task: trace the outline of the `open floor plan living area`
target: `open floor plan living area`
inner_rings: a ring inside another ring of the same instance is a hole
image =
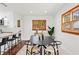
[[[77,3],[0,3],[0,55],[79,55],[79,45],[78,47],[79,43],[79,4]]]

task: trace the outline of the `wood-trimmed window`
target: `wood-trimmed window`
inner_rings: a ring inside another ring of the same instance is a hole
[[[61,27],[62,32],[66,32],[75,34],[79,34],[79,5],[76,6],[63,14],[62,14]]]

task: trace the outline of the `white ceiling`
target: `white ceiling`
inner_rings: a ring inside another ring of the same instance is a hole
[[[12,11],[23,15],[52,15],[52,16],[56,14],[61,8],[64,4],[62,3],[4,3],[8,6],[6,7],[4,7],[4,6],[0,4],[0,10],[8,11]]]

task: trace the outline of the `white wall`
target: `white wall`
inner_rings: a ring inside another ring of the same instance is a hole
[[[52,28],[54,21],[53,22],[54,18],[51,16],[24,16],[23,19],[23,34],[22,32],[23,36],[22,35],[24,41],[25,40],[29,40],[31,35],[33,35],[35,31],[32,31],[32,20],[48,20],[46,21],[47,23],[46,27],[47,26],[51,26]]]
[[[0,11],[0,17],[4,18],[6,16],[8,20],[9,23],[7,27],[9,28],[14,27],[13,23],[14,25],[14,21],[13,12],[12,12]],[[2,26],[0,26],[0,27],[4,27]]]
[[[56,40],[62,41],[61,50],[62,48],[61,53],[62,54],[68,54],[66,55],[71,54],[71,55],[74,54],[79,54],[79,35],[76,35],[67,33],[61,32],[61,15],[66,11],[75,6],[77,4],[67,4],[63,5],[63,6],[59,12],[57,14],[55,18],[55,25],[54,23],[55,27],[55,36]]]
[[[17,29],[17,20],[22,20],[21,17],[22,16],[18,14],[13,12],[14,11],[0,11],[0,17],[5,17],[6,16],[8,20],[8,26],[0,26],[0,29],[3,29],[3,31],[10,31],[11,29],[11,31],[15,29]]]
[[[0,25],[0,30],[1,28],[3,32],[7,32],[6,31],[8,32],[13,31],[18,29],[17,26],[17,22],[18,18],[20,20],[22,20],[20,15],[11,11],[7,12],[9,11],[0,11],[0,17],[5,17],[6,16],[8,20],[8,24],[9,22],[8,26],[6,26]],[[0,43],[2,41],[0,37]]]

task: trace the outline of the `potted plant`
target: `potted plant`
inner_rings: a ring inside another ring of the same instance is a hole
[[[50,34],[50,38],[54,39],[53,40],[54,42],[55,37],[53,36],[54,32],[54,27],[52,27],[52,28],[48,26],[49,30],[48,31],[49,36]]]
[[[54,27],[52,27],[52,28],[48,26],[49,30],[48,33],[51,37],[54,33]]]

